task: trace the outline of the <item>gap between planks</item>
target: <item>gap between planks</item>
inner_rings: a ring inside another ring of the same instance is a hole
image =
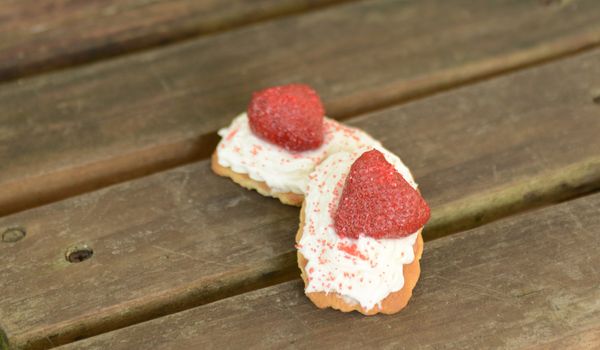
[[[360,0],[323,0],[319,1],[282,1],[271,4],[263,5],[263,10],[255,13],[243,13],[236,15],[229,14],[229,18],[225,17],[222,22],[214,23],[214,21],[207,24],[201,20],[201,13],[197,14],[199,22],[195,25],[175,25],[166,31],[159,29],[153,32],[149,31],[141,35],[136,34],[129,38],[120,38],[116,35],[110,35],[97,41],[90,47],[75,48],[71,47],[64,48],[53,56],[43,55],[43,59],[30,59],[22,63],[17,59],[13,60],[14,64],[4,67],[0,67],[0,84],[53,71],[66,69],[110,59],[116,56],[132,54],[156,48],[175,44],[203,36],[213,35],[247,26],[295,15],[300,15]],[[77,42],[70,44],[76,46]],[[97,38],[87,39],[91,41]]]
[[[279,284],[296,279],[298,274],[296,266],[289,263],[297,257],[295,253],[286,254],[253,266],[250,279],[247,270],[238,272],[233,271],[226,276],[220,275],[218,279],[206,282],[203,288],[190,293],[187,286],[148,296],[153,300],[150,304],[143,299],[126,304],[127,312],[121,312],[125,305],[117,305],[94,312],[94,317],[92,318],[85,314],[81,315],[81,323],[74,326],[71,322],[65,322],[66,333],[46,335],[43,328],[39,334],[15,348],[32,350],[51,348],[93,336],[183,311],[198,306],[209,304],[216,301]],[[11,343],[6,336],[4,340],[8,350],[14,350],[12,341]],[[287,268],[278,269],[273,267],[273,263]],[[0,336],[4,333],[0,327]],[[61,327],[60,323],[53,326]]]
[[[522,212],[596,193],[600,188],[600,157],[593,157],[556,171],[542,173],[535,177],[487,192],[477,194],[444,204],[434,212],[427,226],[426,240],[439,238],[454,233],[466,230],[506,217]]]

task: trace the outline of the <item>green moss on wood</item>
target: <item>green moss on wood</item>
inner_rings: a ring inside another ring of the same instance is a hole
[[[0,330],[0,350],[7,350],[11,349],[9,347],[8,338],[5,332],[1,329]]]

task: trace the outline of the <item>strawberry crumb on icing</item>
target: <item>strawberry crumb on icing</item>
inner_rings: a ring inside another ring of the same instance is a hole
[[[400,238],[390,239],[376,239],[362,234],[358,238],[344,237],[337,234],[334,223],[333,216],[342,195],[342,188],[353,162],[370,147],[353,153],[342,152],[331,155],[316,168],[309,181],[305,198],[305,219],[299,251],[308,261],[305,269],[307,276],[306,292],[339,293],[347,303],[358,303],[368,311],[377,305],[388,295],[401,289],[404,284],[403,265],[411,263],[414,259],[413,245],[416,241],[418,231]],[[412,188],[417,188],[411,175],[400,159],[382,147],[376,147],[403,177]]]
[[[345,252],[350,256],[355,257],[365,260],[369,259],[368,258],[358,250],[356,244],[353,243],[349,245],[350,244],[339,243],[338,245],[338,249]],[[347,272],[343,274],[346,276]]]
[[[353,238],[357,238],[362,234],[375,238],[399,238],[413,233],[426,223],[430,215],[430,210],[424,199],[420,195],[385,158],[379,150],[371,150],[362,154],[353,164],[347,177],[338,208],[334,215],[334,223],[336,231],[339,235]]]
[[[304,151],[318,148],[324,141],[324,109],[318,94],[310,86],[302,84],[290,84],[265,89],[254,93],[247,110],[248,117],[251,129],[255,134],[270,142],[292,151]]]
[[[290,192],[301,194],[305,193],[310,174],[318,163],[330,155],[340,151],[347,151],[351,152],[368,147],[373,148],[382,147],[377,141],[361,130],[346,126],[328,118],[324,118],[324,135],[323,144],[316,149],[302,152],[292,152],[257,136],[251,131],[247,115],[244,113],[234,119],[230,126],[220,130],[219,134],[222,138],[216,150],[220,166],[228,167],[237,173],[246,174],[255,181],[263,181],[275,192],[285,193]]]

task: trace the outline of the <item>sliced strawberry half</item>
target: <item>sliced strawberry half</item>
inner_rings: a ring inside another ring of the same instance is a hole
[[[415,232],[425,224],[430,216],[430,209],[422,197],[398,172],[393,165],[387,162],[383,154],[375,149],[364,153],[354,162],[347,177],[340,201],[334,216],[334,224],[337,234],[343,237],[358,238],[361,234],[378,239],[385,238],[400,238]]]
[[[309,85],[299,84],[291,84],[264,89],[254,93],[247,110],[251,130],[260,137],[291,151],[304,151],[317,148],[323,143],[324,133],[324,108],[318,95]]]

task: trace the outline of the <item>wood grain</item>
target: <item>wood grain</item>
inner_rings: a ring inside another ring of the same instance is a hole
[[[311,84],[321,93],[330,116],[341,118],[380,108],[459,84],[588,48],[600,42],[600,2],[587,0],[547,6],[537,1],[505,0],[452,2],[427,0],[415,2],[378,0],[337,6],[304,15],[272,21],[190,41],[186,43],[81,68],[24,80],[0,86],[0,216],[101,187],[207,157],[216,143],[215,131],[245,108],[252,91],[270,85],[299,81]]]
[[[504,220],[476,229],[434,241],[426,245],[422,261],[422,277],[407,308],[397,315],[368,317],[315,308],[304,295],[301,281],[289,282],[249,293],[72,344],[60,349],[191,349],[228,348],[232,349],[265,348],[355,349],[374,348],[399,349],[435,349],[439,348],[480,349],[499,348],[516,349],[535,347],[547,349],[553,348],[596,349],[600,324],[600,256],[598,252],[600,245],[600,194],[591,196]]]
[[[0,243],[2,294],[0,301],[0,326],[16,346],[35,348],[64,343],[195,306],[237,293],[297,277],[294,238],[298,223],[298,210],[244,189],[211,173],[209,160],[189,165],[0,219],[0,228],[23,227],[28,235],[17,243]],[[525,71],[353,119],[350,124],[363,128],[400,155],[413,171],[422,192],[432,207],[433,236],[457,220],[470,227],[513,212],[556,201],[600,188],[600,122],[598,105],[592,102],[593,93],[600,85],[600,50],[567,60]],[[86,244],[95,251],[91,259],[77,264],[67,263],[64,254],[71,246]],[[423,235],[430,237],[427,227]]]
[[[58,68],[62,68],[178,41],[200,35],[233,28],[284,15],[288,15],[337,3],[344,0],[255,0],[251,2],[238,0],[224,2],[216,0],[160,0],[156,1],[140,0],[117,1],[113,0],[63,0],[59,1],[45,0],[0,0],[0,82]]]

